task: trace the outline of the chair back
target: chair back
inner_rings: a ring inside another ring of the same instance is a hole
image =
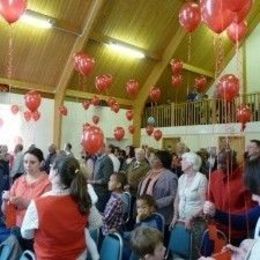
[[[163,215],[157,212],[154,212],[152,215],[156,217],[158,220],[159,218],[160,230],[163,234],[164,235],[165,220]]]
[[[35,254],[31,251],[29,250],[25,250],[21,256],[19,260],[36,260]]]
[[[132,203],[132,195],[128,192],[124,192],[122,195],[122,199],[124,203],[123,214],[124,212],[124,222],[127,223],[128,223],[131,217]]]
[[[173,255],[177,255],[185,259],[191,259],[192,253],[192,235],[190,230],[186,229],[184,223],[178,222],[173,228],[171,231],[170,238],[167,251],[167,256],[170,252]]]
[[[3,244],[2,246],[1,244],[0,253],[0,259],[9,259],[9,258],[11,255],[12,249],[9,245],[5,244]]]
[[[123,241],[121,235],[117,233],[111,233],[105,237],[102,243],[100,253],[100,260],[122,260],[123,250]]]

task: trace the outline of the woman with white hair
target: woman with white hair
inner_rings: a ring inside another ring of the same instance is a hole
[[[192,152],[182,154],[182,158],[181,165],[183,173],[179,179],[177,195],[174,204],[174,214],[173,219],[171,224],[172,228],[175,224],[184,224],[185,228],[191,229],[192,233],[193,240],[192,249],[192,259],[197,259],[200,245],[201,237],[205,228],[205,222],[202,216],[203,210],[203,206],[206,199],[207,185],[207,178],[203,174],[199,172],[201,165],[201,158],[196,154]]]

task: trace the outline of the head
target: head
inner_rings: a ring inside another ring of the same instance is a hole
[[[3,154],[7,154],[8,152],[8,146],[6,145],[2,145],[1,149]]]
[[[116,157],[119,157],[120,153],[120,148],[116,146],[114,148],[114,153]]]
[[[133,146],[127,146],[126,149],[126,156],[129,158],[134,158],[135,156],[135,147]]]
[[[250,140],[250,142],[247,146],[247,156],[250,160],[252,159],[256,159],[254,158],[260,157],[260,140],[252,139],[254,140]]]
[[[157,151],[152,161],[151,162],[151,168],[156,169],[164,168],[169,169],[171,168],[171,160],[172,158],[170,153],[168,152],[170,151]]]
[[[153,197],[149,195],[145,194],[137,198],[136,202],[136,206],[137,214],[141,216],[141,219],[144,219],[150,216],[151,216],[151,214],[155,212],[156,208],[156,203]]]
[[[184,173],[193,172],[198,172],[201,166],[201,160],[200,156],[193,152],[187,152],[182,155],[182,159],[181,164],[182,170]]]
[[[180,162],[178,157],[176,153],[172,153],[172,157],[171,166],[173,169],[179,166]]]
[[[78,160],[73,157],[61,155],[58,155],[53,164],[51,168],[49,178],[51,182],[53,187],[58,186],[63,189],[70,189],[70,194],[74,201],[78,204],[80,212],[83,214],[88,214],[91,203],[87,190],[87,181],[85,175],[84,175],[79,163]]]
[[[106,147],[104,143],[97,152],[97,156],[103,156],[101,155],[105,154],[106,151]]]
[[[218,154],[217,159],[218,169],[222,170],[224,173],[228,174],[232,172],[232,170],[236,169],[237,167],[236,152],[230,149],[222,149]]]
[[[201,148],[203,149],[201,149],[196,153],[201,157],[202,161],[207,161],[209,157],[209,153],[208,153],[207,149]]]
[[[260,206],[260,176],[259,172],[260,166],[260,158],[256,158],[256,159],[248,161],[246,164],[245,171],[245,183],[247,187],[253,195],[252,194],[252,199],[258,203]]]
[[[114,154],[115,152],[115,146],[111,144],[107,145],[105,149],[106,149],[106,153],[108,154],[112,154],[110,153]]]
[[[66,143],[64,147],[64,150],[67,152],[71,152],[72,148],[72,145],[70,143]]]
[[[133,251],[140,259],[145,260],[164,260],[165,248],[163,244],[163,236],[161,232],[156,229],[149,227],[138,227],[132,232],[130,244]]]
[[[135,151],[135,156],[136,160],[140,162],[144,160],[145,158],[145,151],[141,148],[136,148]]]
[[[181,156],[183,153],[187,152],[187,148],[185,144],[182,142],[178,142],[176,145],[176,152],[178,156]]]
[[[43,153],[39,148],[34,148],[25,152],[24,157],[24,168],[26,173],[32,175],[34,175],[40,172],[44,162],[44,158]]]
[[[110,177],[108,184],[108,190],[114,192],[123,192],[124,187],[127,183],[126,175],[124,173],[120,172],[118,173],[113,173]]]
[[[14,150],[15,154],[19,152],[22,152],[23,150],[23,145],[22,144],[18,144],[16,145]]]
[[[48,148],[49,153],[52,154],[56,153],[57,148],[55,144],[51,144]]]

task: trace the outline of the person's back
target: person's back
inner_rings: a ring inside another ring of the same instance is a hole
[[[35,202],[37,208],[39,221],[39,227],[35,234],[35,242],[34,246],[38,259],[75,259],[84,251],[86,247],[84,233],[84,228],[87,223],[87,216],[80,213],[77,203],[69,196],[47,196],[39,198]]]

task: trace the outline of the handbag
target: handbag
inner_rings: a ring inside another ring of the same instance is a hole
[[[88,218],[89,226],[89,230],[98,229],[103,225],[103,218],[99,211],[98,210],[95,205],[91,205],[93,206],[90,208],[89,220]]]

